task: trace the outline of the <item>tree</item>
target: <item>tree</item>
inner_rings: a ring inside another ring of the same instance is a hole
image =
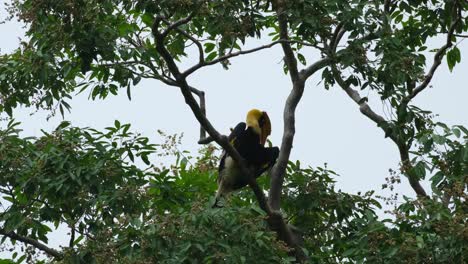
[[[213,154],[210,150],[193,165],[187,165],[187,159],[179,159],[172,170],[162,169],[152,171],[148,158],[157,149],[147,139],[129,132],[130,125],[117,122],[105,132],[71,127],[65,122],[52,133],[36,139],[18,137],[17,123],[11,122],[2,132],[1,164],[2,192],[11,204],[2,214],[2,235],[40,249],[54,258],[87,262],[108,260],[113,258],[130,262],[159,261],[247,261],[252,258],[274,261],[288,261],[288,253],[298,261],[325,262],[441,262],[466,260],[465,229],[468,150],[467,142],[468,132],[463,126],[451,127],[433,120],[431,112],[414,106],[413,99],[426,90],[444,57],[451,70],[462,58],[457,45],[466,37],[468,4],[463,0],[443,1],[344,1],[340,0],[318,1],[249,0],[213,1],[202,0],[140,1],[115,0],[47,1],[15,0],[8,10],[26,24],[28,40],[14,53],[2,55],[0,62],[0,110],[12,117],[14,108],[20,105],[49,109],[70,110],[67,100],[80,91],[91,89],[93,98],[104,98],[125,88],[130,99],[132,87],[144,79],[153,79],[178,88],[201,126],[201,143],[216,142],[240,164],[244,161],[224,137],[212,126],[205,113],[204,92],[190,85],[190,76],[202,68],[220,64],[228,70],[230,61],[280,44],[284,54],[284,72],[291,78],[291,90],[284,107],[284,128],[280,155],[270,174],[270,182],[259,185],[252,176],[249,185],[261,210],[252,205],[253,197],[246,193],[234,203],[243,206],[214,211],[198,200],[206,201],[213,189]],[[362,114],[377,125],[398,148],[402,172],[417,195],[417,199],[408,199],[395,210],[396,220],[378,221],[373,208],[380,206],[369,193],[361,197],[334,191],[332,178],[333,172],[325,168],[305,168],[289,161],[295,130],[295,110],[302,97],[306,82],[311,76],[320,72],[326,89],[336,85],[357,104]],[[46,246],[47,222],[67,225],[72,230],[69,248],[59,251]],[[377,113],[360,90],[377,97],[391,108],[391,117],[385,118]],[[427,40],[440,35],[445,36],[444,44],[434,50],[434,58],[426,59]],[[245,40],[267,34],[270,43],[253,48],[246,48]],[[419,182],[432,174],[432,195],[428,195]],[[178,63],[195,55],[197,62],[184,70]],[[150,167],[143,170],[134,164],[136,156]],[[310,50],[316,53],[310,57],[303,55]],[[268,199],[262,190],[269,186]],[[265,218],[267,227],[258,219]],[[74,199],[59,199],[65,195]],[[251,173],[242,165],[245,174]]]

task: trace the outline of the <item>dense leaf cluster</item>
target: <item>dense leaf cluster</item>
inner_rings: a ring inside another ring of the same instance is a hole
[[[293,261],[288,256],[289,249],[268,230],[264,220],[265,214],[253,203],[254,197],[247,189],[235,195],[227,202],[226,208],[212,209],[211,204],[215,186],[216,169],[210,156],[215,155],[214,148],[205,149],[199,157],[191,157],[185,152],[181,152],[177,142],[161,145],[150,144],[147,139],[131,132],[128,125],[117,122],[104,133],[88,128],[71,127],[65,122],[52,133],[45,133],[41,138],[20,138],[17,123],[12,123],[5,129],[1,130],[0,169],[4,210],[1,215],[3,229],[47,243],[47,235],[60,225],[74,228],[76,233],[69,246],[63,248],[64,263],[105,263],[109,261],[132,263],[188,263],[211,262],[248,263],[254,260],[260,263],[274,263]],[[283,212],[296,231],[303,235],[303,248],[312,263],[376,262],[407,263],[456,263],[466,260],[466,193],[462,187],[466,178],[468,155],[460,154],[461,159],[454,159],[449,156],[468,151],[467,145],[449,141],[459,147],[436,157],[446,157],[453,162],[433,177],[434,199],[421,201],[408,199],[393,210],[394,219],[378,220],[375,210],[380,207],[372,192],[361,195],[353,195],[334,190],[335,173],[325,168],[302,168],[299,162],[289,164],[284,191]],[[160,150],[176,155],[176,163],[169,167],[140,169],[132,161],[135,157],[152,160]],[[268,183],[262,178],[262,186],[267,187]]]

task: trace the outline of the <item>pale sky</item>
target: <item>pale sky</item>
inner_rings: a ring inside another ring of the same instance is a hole
[[[355,193],[359,191],[375,190],[379,193],[390,168],[397,169],[399,161],[398,151],[396,147],[375,124],[360,113],[357,106],[343,91],[336,86],[327,92],[320,83],[320,73],[308,81],[304,96],[297,109],[296,122],[296,134],[291,160],[299,159],[303,165],[321,166],[325,163],[341,176],[336,178],[338,188],[346,192]],[[228,133],[229,128],[244,120],[246,112],[252,108],[256,108],[267,111],[272,123],[272,134],[270,138],[274,145],[280,145],[283,125],[282,114],[285,100],[291,88],[289,77],[283,74],[281,61],[283,56],[281,48],[277,46],[271,49],[232,59],[230,70],[226,71],[219,66],[203,69],[189,80],[192,85],[206,92],[208,118],[221,133]],[[157,142],[156,130],[160,129],[168,133],[184,133],[183,148],[195,153],[198,148],[199,125],[177,88],[167,86],[155,81],[143,81],[132,89],[132,102],[127,99],[125,89],[117,96],[110,96],[105,100],[92,101],[87,99],[89,92],[85,92],[71,101],[72,112],[64,117],[75,126],[90,126],[98,129],[113,125],[115,118],[124,123],[131,123],[133,131],[137,131]],[[451,125],[461,124],[468,127],[468,106],[466,102],[468,98],[468,61],[464,57],[468,52],[468,44],[461,43],[462,62],[450,73],[444,59],[432,82],[432,86],[420,94],[413,102],[420,108],[430,110],[440,116],[436,119]],[[16,119],[23,122],[21,126],[25,135],[41,136],[41,129],[49,131],[56,127],[63,118],[59,115],[46,122],[47,112],[41,111],[30,117],[31,109],[21,109],[14,112]],[[23,31],[20,24],[12,22],[0,25],[0,54],[4,54],[16,48]],[[402,195],[416,197],[406,178],[402,178],[402,183],[395,188]],[[432,40],[428,50],[441,46],[441,40]],[[376,112],[383,113],[380,102],[371,102]],[[58,235],[51,238],[55,246],[62,238]],[[426,190],[430,192],[430,186],[426,180],[423,184]],[[309,64],[318,58],[308,58]],[[0,19],[5,17],[2,9]],[[427,59],[432,63],[432,54]],[[154,164],[161,161],[153,159]],[[255,47],[256,41],[250,44]]]

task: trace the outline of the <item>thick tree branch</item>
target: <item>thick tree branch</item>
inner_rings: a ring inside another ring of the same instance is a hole
[[[400,156],[401,161],[403,165],[403,172],[408,178],[410,184],[413,189],[419,197],[427,197],[427,195],[416,176],[411,173],[413,167],[410,161],[409,156],[409,150],[405,143],[400,141],[388,131],[387,121],[381,116],[374,112],[367,103],[365,99],[361,97],[357,91],[351,88],[349,84],[344,81],[339,72],[336,65],[332,65],[332,73],[335,79],[338,84],[347,94],[353,101],[359,105],[360,112],[373,121],[382,129],[383,129],[386,135],[388,135],[397,146],[399,150]]]
[[[53,257],[60,259],[63,257],[61,253],[54,249],[49,247],[34,239],[26,237],[19,235],[12,231],[8,232],[2,228],[0,228],[0,234],[5,236],[13,240],[16,240],[32,246],[44,252]]]
[[[293,83],[299,79],[299,72],[297,66],[297,60],[295,57],[294,52],[289,42],[288,41],[280,43],[283,49],[284,55],[284,59],[290,73],[290,76]],[[279,28],[280,32],[280,38],[284,40],[289,40],[288,29],[288,23],[287,16],[285,8],[285,0],[276,0],[275,2],[276,10],[275,10],[278,17]]]
[[[452,39],[455,30],[457,25],[461,20],[461,14],[459,10],[457,13],[458,14],[457,19],[453,21],[447,34],[446,43],[438,50],[434,56],[434,61],[429,71],[424,78],[421,84],[415,88],[411,94],[406,98],[406,102],[408,102],[415,97],[427,87],[431,81],[437,69],[440,65],[447,49],[453,46]]]
[[[327,57],[328,58],[323,58],[320,60],[300,71],[300,75],[301,79],[305,81],[306,80],[316,72],[321,69],[325,67],[330,64],[331,60],[331,59]]]
[[[344,26],[343,23],[339,23],[336,27],[334,31],[334,33],[330,41],[329,47],[334,51],[335,51],[341,39],[346,31],[343,27]]]
[[[283,136],[279,156],[271,171],[271,185],[269,193],[269,204],[275,211],[280,209],[281,194],[284,177],[291,151],[295,132],[295,110],[299,102],[302,97],[305,85],[305,79],[300,78],[297,66],[297,60],[295,57],[294,52],[289,42],[283,42],[281,45],[283,50],[285,63],[288,68],[291,81],[293,85],[292,89],[286,101],[283,113],[284,126],[283,129]],[[289,40],[287,15],[285,8],[286,3],[282,0],[275,0],[273,6],[277,15],[279,24],[280,38],[287,41]]]
[[[282,188],[284,180],[284,177],[287,165],[293,145],[293,141],[295,133],[295,111],[299,102],[302,97],[305,85],[305,81],[316,72],[329,64],[331,60],[328,58],[323,58],[300,72],[297,81],[293,83],[293,87],[286,101],[283,114],[284,121],[283,136],[280,150],[280,154],[271,172],[271,187],[269,193],[269,205],[275,210],[279,210],[280,206]]]

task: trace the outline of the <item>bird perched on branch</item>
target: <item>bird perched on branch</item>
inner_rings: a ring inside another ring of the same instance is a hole
[[[239,123],[232,131],[228,138],[231,145],[238,151],[240,155],[245,161],[248,170],[252,171],[255,178],[258,178],[264,172],[273,166],[279,154],[279,147],[264,147],[268,136],[271,134],[271,125],[270,120],[266,112],[263,112],[257,109],[252,109],[247,113],[246,122]],[[223,151],[218,170],[219,174],[217,179],[218,187],[215,200],[213,207],[217,207],[221,197],[225,197],[229,193],[248,185],[248,176],[241,172],[239,165],[234,160],[226,151]]]

